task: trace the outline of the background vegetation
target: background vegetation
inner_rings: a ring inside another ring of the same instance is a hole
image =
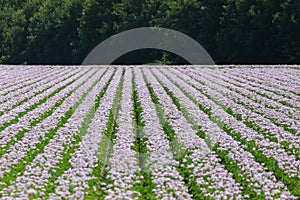
[[[110,36],[117,33],[133,28],[152,26],[168,28],[176,30],[186,34],[199,42],[210,54],[216,63],[220,64],[237,63],[249,64],[300,63],[300,0],[294,0],[176,0],[96,0],[1,0],[0,21],[0,63],[15,64],[80,64],[88,53],[98,44]],[[154,62],[182,64],[186,61],[171,53],[148,49],[129,53],[119,58],[114,64],[138,64]]]

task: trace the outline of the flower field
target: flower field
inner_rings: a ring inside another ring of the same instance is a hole
[[[183,199],[299,199],[300,195],[300,67],[295,66],[229,67],[193,67],[127,66],[123,67],[27,66],[0,66],[0,199]]]

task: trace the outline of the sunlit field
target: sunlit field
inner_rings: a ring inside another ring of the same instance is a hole
[[[89,66],[0,66],[0,197],[6,199],[183,199],[298,199],[300,195],[300,66],[226,66],[222,67],[130,66]]]

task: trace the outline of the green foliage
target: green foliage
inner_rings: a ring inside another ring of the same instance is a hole
[[[88,53],[97,45],[107,38],[119,32],[134,28],[152,26],[170,28],[184,33],[196,40],[209,52],[214,60],[219,63],[300,63],[300,31],[299,14],[300,2],[288,0],[275,1],[267,0],[262,1],[256,0],[241,0],[237,1],[229,0],[213,0],[209,1],[201,0],[160,1],[154,0],[117,0],[113,1],[105,0],[74,0],[60,1],[56,0],[48,1],[37,0],[25,1],[17,0],[13,1],[3,0],[0,10],[0,63],[17,64],[80,64]],[[149,56],[159,63],[168,64],[181,63],[180,57],[167,52],[163,54],[149,51],[146,58],[142,53],[145,63],[149,60]],[[126,59],[133,62],[139,53],[135,52]]]
[[[139,100],[138,93],[136,89],[135,76],[133,72],[132,73],[132,85],[133,91],[132,95],[133,107],[134,107],[133,116],[134,132],[136,136],[135,139],[134,143],[133,150],[137,152],[138,156],[139,164],[140,169],[141,167],[141,171],[137,172],[136,173],[136,174],[138,178],[136,178],[142,182],[138,183],[137,183],[133,185],[132,190],[137,191],[143,196],[139,198],[148,199],[156,199],[155,194],[152,192],[148,192],[153,190],[156,186],[153,182],[151,172],[148,171],[146,166],[149,152],[148,153],[147,146],[147,142],[148,138],[144,137],[144,133],[143,130],[145,126],[145,122],[142,119],[142,115],[143,109],[142,111],[141,103]]]

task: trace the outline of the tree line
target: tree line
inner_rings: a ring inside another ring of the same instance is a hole
[[[300,1],[296,0],[178,0],[113,0],[25,0],[2,0],[2,5],[0,12],[0,63],[13,64],[80,64],[88,53],[98,44],[112,35],[134,28],[143,27],[163,27],[182,32],[199,42],[209,53],[215,62],[219,64],[273,64],[278,63],[287,64],[300,63]],[[138,64],[150,62],[156,62],[174,64],[181,64],[187,62],[181,58],[171,53],[150,49],[146,49],[128,53],[117,60],[115,64]]]

